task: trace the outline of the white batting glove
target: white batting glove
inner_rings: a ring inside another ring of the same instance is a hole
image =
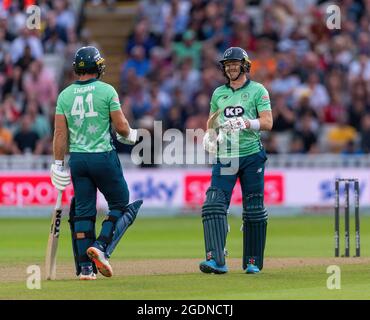
[[[136,143],[137,139],[137,135],[138,133],[136,129],[132,129],[130,128],[129,136],[125,137],[117,133],[116,135],[117,139],[120,143],[131,145],[133,145]]]
[[[241,117],[235,117],[237,118],[232,118],[228,120],[221,125],[221,128],[226,132],[231,132],[238,131],[246,129],[246,125],[244,119]]]
[[[212,154],[215,154],[217,151],[217,138],[213,135],[215,134],[210,134],[209,131],[207,131],[203,139],[203,148],[208,152]]]
[[[53,186],[57,189],[61,191],[64,191],[69,184],[70,184],[71,180],[69,173],[65,171],[64,166],[55,164],[52,164],[50,170],[51,179]]]
[[[223,144],[225,140],[225,132],[224,134],[223,130],[219,130],[219,133],[217,137],[217,141],[219,144]]]

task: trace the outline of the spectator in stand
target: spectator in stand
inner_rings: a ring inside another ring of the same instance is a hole
[[[361,79],[365,81],[370,81],[370,60],[367,54],[360,54],[357,60],[352,61],[350,65],[349,66],[349,81],[352,82],[356,80],[357,79]]]
[[[151,113],[152,109],[152,106],[150,101],[151,99],[146,83],[136,77],[136,82],[132,83],[127,94],[127,98],[129,98],[131,102],[131,108],[135,121]]]
[[[30,120],[32,123],[31,129],[37,133],[41,140],[48,139],[50,138],[51,134],[51,130],[49,118],[43,114],[41,109],[36,100],[34,100],[30,99],[27,104],[25,110],[25,114],[29,116]]]
[[[274,54],[274,43],[267,38],[262,38],[257,42],[257,46],[256,55],[252,56],[253,64],[251,71],[251,77],[256,79],[264,80],[258,82],[265,82],[271,80],[275,77],[277,70],[277,63],[276,58]]]
[[[280,54],[277,62],[277,75],[271,83],[271,92],[276,93],[283,94],[290,97],[293,93],[296,87],[300,86],[300,80],[298,76],[294,72],[294,65],[290,55],[284,53]]]
[[[14,137],[14,141],[12,146],[12,150],[14,154],[25,154],[23,153],[42,154],[42,144],[39,136],[32,128],[32,120],[29,115],[24,115],[20,121],[20,126],[19,130],[15,133]]]
[[[333,123],[337,123],[341,117],[347,113],[347,111],[340,97],[340,93],[334,92],[330,100],[330,102],[323,110],[323,122],[331,124]]]
[[[150,30],[155,36],[159,38],[164,32],[165,22],[164,10],[165,2],[160,0],[141,0],[139,6],[138,14],[140,21],[144,18],[148,21]]]
[[[310,104],[315,111],[319,114],[320,118],[322,117],[324,107],[329,104],[329,96],[325,86],[320,83],[318,74],[315,71],[309,74],[306,84],[302,84],[301,86],[296,89],[296,95],[303,91],[307,91],[310,92]]]
[[[24,77],[24,89],[27,96],[35,98],[45,114],[49,114],[54,108],[56,102],[58,87],[53,74],[49,70],[45,68],[43,62],[40,60],[36,60],[31,63],[28,71]]]
[[[346,155],[359,155],[363,154],[363,151],[357,147],[357,145],[355,141],[351,140],[347,142],[344,148],[341,153],[341,154]]]
[[[189,1],[183,0],[172,0],[164,4],[163,10],[163,14],[166,27],[171,29],[174,34],[174,37],[180,37],[186,30],[188,23],[189,19],[189,15],[190,5]]]
[[[366,87],[366,82],[362,80],[358,79],[352,83],[350,94],[351,98],[348,109],[349,109],[349,123],[352,127],[356,128],[357,131],[361,131],[361,122],[364,115],[370,112],[370,104],[366,101],[368,101]]]
[[[171,106],[171,99],[170,97],[165,91],[161,89],[158,82],[154,81],[150,84],[150,97],[151,111],[152,109],[151,115],[157,120],[163,119],[163,118],[168,111]]]
[[[23,54],[18,60],[15,64],[21,68],[22,72],[26,71],[31,63],[35,60],[33,56],[32,55],[31,49],[29,45],[26,45],[24,49],[24,53]]]
[[[264,146],[267,154],[278,154],[278,144],[276,136],[276,134],[272,133],[270,133],[264,141]]]
[[[2,10],[0,10],[0,29],[5,31],[5,35],[4,39],[10,43],[13,41],[16,36],[13,32],[15,31],[10,31],[9,26],[8,14],[6,11]]]
[[[208,45],[210,45],[218,51],[216,52],[223,52],[230,46],[229,44],[230,40],[229,40],[231,32],[229,27],[225,24],[225,20],[217,17],[209,21],[209,24],[204,32],[206,39]],[[249,33],[244,31],[244,34],[249,34]]]
[[[174,42],[172,47],[175,57],[175,62],[180,63],[186,58],[191,58],[195,69],[199,70],[201,61],[199,60],[201,59],[202,43],[196,40],[194,31],[188,29],[183,35],[182,41],[178,42]]]
[[[23,106],[25,98],[23,87],[23,75],[21,67],[17,66],[15,66],[12,72],[7,78],[6,82],[2,88],[2,97],[7,97],[5,96],[11,95],[16,99],[17,105],[22,106]]]
[[[44,31],[42,40],[44,44],[48,40],[55,34],[57,34],[58,38],[67,44],[68,38],[67,32],[70,30],[73,30],[73,28],[67,29],[63,26],[57,23],[57,13],[54,11],[49,11],[47,14],[45,31]]]
[[[1,111],[3,112],[3,118],[7,126],[12,129],[17,123],[21,115],[22,110],[22,106],[18,102],[17,104],[16,98],[11,94],[6,95],[5,97],[1,107]]]
[[[294,111],[289,108],[284,97],[284,95],[276,95],[274,96],[272,102],[273,100],[272,106],[273,104],[272,112],[274,124],[274,129],[273,131],[279,132],[289,130],[294,128],[294,124],[296,120],[295,116]]]
[[[130,56],[124,64],[123,64],[121,72],[121,80],[122,82],[126,81],[128,72],[130,69],[134,70],[136,75],[139,77],[144,77],[149,73],[150,69],[150,61],[145,56],[145,51],[144,47],[140,46],[134,46],[131,51]]]
[[[368,112],[364,114],[364,115],[361,122],[361,147],[362,151],[366,153],[370,153],[370,113]]]
[[[334,127],[330,129],[327,135],[327,139],[329,146],[329,151],[335,153],[339,153],[343,151],[348,143],[357,139],[357,134],[356,129],[349,125],[347,119],[347,115],[342,113],[342,116],[338,119],[339,121]]]
[[[59,37],[57,31],[56,33],[55,31],[51,33],[49,38],[44,44],[45,54],[59,54],[60,52],[64,52],[66,45]]]
[[[302,116],[302,117],[297,124],[297,127],[293,135],[300,138],[302,140],[303,144],[303,152],[306,153],[312,153],[316,151],[317,147],[318,138],[317,131],[317,126],[315,122],[315,119],[308,113]]]
[[[12,1],[7,9],[7,28],[11,35],[12,41],[18,35],[25,26],[26,22],[26,16],[25,12],[22,11],[21,4],[17,1]]]
[[[184,125],[185,119],[186,117],[184,109],[179,105],[173,105],[168,111],[165,116],[163,125],[165,130],[173,128],[176,129],[183,131],[185,130]]]
[[[16,63],[25,53],[25,49],[28,45],[31,50],[31,54],[34,59],[42,59],[44,52],[41,41],[31,30],[26,27],[24,27],[21,31],[20,35],[12,42],[10,51],[13,63]]]
[[[181,87],[187,99],[187,103],[190,104],[195,94],[199,90],[200,82],[200,72],[193,67],[193,62],[191,58],[187,58],[182,61],[178,67],[178,72],[174,73],[173,76],[164,83],[164,87],[168,93],[172,93],[174,88]]]
[[[306,153],[303,139],[300,135],[297,135],[293,134],[292,137],[290,144],[289,153],[294,154],[302,154]]]
[[[1,61],[5,58],[3,57],[10,52],[10,48],[11,44],[6,38],[6,29],[1,27],[0,28],[0,63],[1,65]]]
[[[230,38],[230,46],[237,47],[246,48],[245,50],[250,54],[255,53],[257,41],[256,40],[253,36],[250,29],[247,25],[248,24],[239,22],[239,23],[234,22],[232,25],[231,33]]]
[[[53,7],[55,10],[57,17],[56,21],[56,25],[60,28],[65,30],[70,29],[74,29],[76,24],[75,16],[73,12],[70,7],[70,1],[64,0],[54,0],[53,3]]]
[[[2,116],[1,108],[0,111],[0,155],[10,154],[12,149],[13,138],[12,134],[10,130],[4,127],[3,114]]]
[[[150,57],[150,69],[148,73],[148,77],[150,80],[154,80],[161,81],[161,83],[164,75],[171,69],[172,65],[171,59],[170,57],[162,47],[156,47],[151,50]]]
[[[145,54],[146,58],[149,58],[151,50],[155,47],[158,43],[157,39],[149,32],[148,25],[148,21],[146,20],[141,20],[135,27],[133,33],[130,34],[127,41],[125,50],[126,54],[130,55],[134,47],[139,46],[143,47],[145,50]]]

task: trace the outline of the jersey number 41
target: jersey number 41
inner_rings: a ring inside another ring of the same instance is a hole
[[[94,117],[98,116],[98,112],[94,111],[93,100],[93,95],[94,94],[90,93],[86,96],[85,101],[88,107],[88,112],[85,112],[84,97],[85,96],[76,96],[72,107],[71,114],[73,116],[79,116],[81,120],[85,117]]]

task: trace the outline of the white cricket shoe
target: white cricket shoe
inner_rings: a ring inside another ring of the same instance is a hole
[[[89,257],[95,264],[97,268],[102,275],[106,277],[112,277],[113,273],[113,271],[111,265],[110,265],[108,260],[105,256],[104,252],[95,247],[89,247],[87,250],[87,254]]]
[[[91,266],[83,266],[85,267],[81,267],[81,272],[79,276],[80,278],[78,279],[83,280],[96,280],[96,275],[93,270],[93,267]]]

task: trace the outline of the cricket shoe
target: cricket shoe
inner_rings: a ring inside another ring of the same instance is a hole
[[[206,273],[223,274],[228,272],[228,268],[227,268],[226,264],[222,266],[217,265],[216,261],[213,259],[209,259],[211,260],[206,260],[200,263],[199,267],[201,272]]]
[[[80,278],[78,279],[83,280],[96,280],[96,275],[93,270],[93,267],[91,266],[82,266],[81,268],[81,272],[79,276]]]
[[[255,274],[260,272],[260,270],[256,265],[252,264],[247,264],[247,267],[245,271],[248,274]]]
[[[87,249],[87,254],[90,259],[94,262],[97,268],[102,275],[106,277],[112,277],[113,273],[112,267],[109,263],[108,259],[106,257],[104,252],[97,248],[92,246]]]

